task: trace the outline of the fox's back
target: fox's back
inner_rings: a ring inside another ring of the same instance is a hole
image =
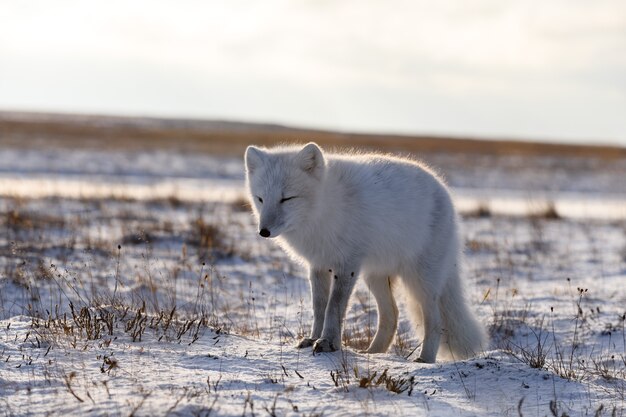
[[[381,217],[389,223],[406,227],[411,220],[423,213],[431,212],[433,199],[444,198],[448,195],[446,187],[436,174],[427,167],[417,162],[411,160],[379,155],[363,155],[353,156],[333,155],[328,157],[328,176],[326,181],[334,185],[344,193],[342,200],[352,209],[371,220]]]
[[[454,216],[446,187],[436,175],[426,167],[414,161],[380,155],[331,155],[327,156],[327,169],[318,209],[324,212],[319,217],[322,221],[310,238],[319,242],[319,249],[324,248],[324,256],[342,250],[346,245],[360,248],[372,264],[387,263],[393,259],[402,262],[402,258],[415,256],[415,252],[421,252],[440,216]]]

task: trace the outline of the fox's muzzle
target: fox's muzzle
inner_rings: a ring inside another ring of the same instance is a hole
[[[266,203],[261,211],[258,225],[259,229],[259,235],[265,238],[276,237],[280,234],[283,228],[283,223],[281,219],[282,215],[282,211],[280,207],[274,206],[270,206]]]

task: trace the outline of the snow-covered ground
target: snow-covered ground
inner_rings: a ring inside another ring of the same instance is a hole
[[[624,415],[626,408],[626,241],[624,161],[532,159],[430,155],[423,158],[447,177],[464,212],[463,226],[466,249],[466,272],[471,300],[491,336],[491,348],[473,360],[427,365],[413,362],[420,341],[401,305],[401,321],[395,343],[386,355],[359,354],[371,338],[376,320],[375,302],[363,284],[358,287],[346,319],[343,351],[318,355],[292,347],[311,325],[309,290],[303,267],[294,263],[274,244],[257,236],[251,215],[242,204],[242,161],[234,159],[153,151],[144,153],[17,149],[2,149],[0,155],[0,415],[289,415],[293,416],[378,415],[481,415],[501,416]]]

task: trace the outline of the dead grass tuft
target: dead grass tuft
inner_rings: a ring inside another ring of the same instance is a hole
[[[15,232],[22,231],[29,231],[47,229],[63,229],[66,225],[64,218],[18,209],[20,208],[14,208],[3,214],[4,219],[3,223],[5,227]]]
[[[252,208],[250,203],[248,199],[244,196],[239,196],[239,197],[230,203],[230,205],[231,209],[235,212],[251,212]]]
[[[141,244],[152,242],[155,240],[154,236],[148,232],[144,230],[140,230],[140,231],[128,234],[123,236],[121,240],[122,244],[140,245]]]
[[[227,241],[226,236],[218,226],[207,222],[200,216],[191,224],[191,228],[187,242],[191,245],[196,247],[198,251],[198,256],[202,259],[224,258],[233,256],[235,252],[233,245]]]
[[[537,220],[537,219],[552,220],[561,220],[562,218],[558,211],[554,202],[551,201],[547,203],[546,202],[545,206],[534,212],[529,214],[529,218]]]
[[[480,202],[474,209],[462,212],[462,216],[466,218],[488,218],[492,216],[492,212],[490,207],[489,207],[488,203],[484,202]]]
[[[369,372],[364,375],[360,374],[358,367],[354,367],[354,375],[358,383],[360,388],[367,388],[382,387],[389,391],[397,394],[401,394],[407,392],[410,397],[416,384],[414,376],[398,376],[394,377],[389,375],[387,368],[379,375],[377,370],[372,373]]]

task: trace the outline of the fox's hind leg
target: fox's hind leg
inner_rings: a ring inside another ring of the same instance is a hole
[[[331,284],[329,271],[326,269],[310,267],[309,277],[311,288],[312,301],[314,317],[310,337],[301,339],[297,346],[299,348],[304,348],[312,346],[316,340],[320,338],[324,326],[325,312],[327,307]]]
[[[424,322],[424,336],[423,343],[420,355],[417,362],[433,363],[435,362],[439,346],[442,333],[442,320],[439,305],[439,297],[433,298],[423,296],[421,304]]]
[[[431,266],[420,270],[408,271],[402,277],[403,283],[407,292],[410,310],[416,311],[419,307],[421,314],[415,314],[414,321],[422,320],[424,327],[424,336],[420,355],[417,361],[422,362],[431,363],[435,362],[439,347],[442,334],[442,316],[440,308],[440,302],[442,281],[440,273],[440,268],[434,268]]]
[[[395,335],[397,329],[398,315],[398,309],[392,293],[392,278],[384,276],[365,276],[365,280],[368,286],[370,291],[376,299],[378,315],[378,325],[376,333],[366,353],[383,353],[387,351]]]

